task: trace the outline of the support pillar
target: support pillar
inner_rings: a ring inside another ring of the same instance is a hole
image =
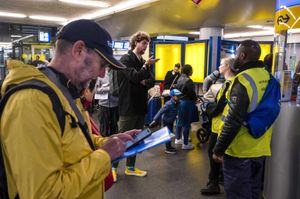
[[[220,64],[221,44],[221,40],[223,36],[224,29],[221,27],[202,27],[204,28],[200,28],[200,34],[199,39],[202,40],[209,40],[209,52],[208,65],[208,69],[206,72],[205,76],[206,76],[218,68]]]

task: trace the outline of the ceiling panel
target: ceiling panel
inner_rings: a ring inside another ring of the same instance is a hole
[[[170,1],[166,0],[161,0],[159,3],[155,4],[151,7],[144,10],[135,10],[122,13],[100,21],[99,22],[111,32],[114,37],[128,36],[138,30],[143,30],[152,33],[178,33],[178,34],[194,30],[199,30],[200,27],[206,27],[215,26],[233,28],[237,28],[255,24],[265,24],[269,21],[273,21],[275,9],[275,0],[202,0],[199,5],[195,5],[192,1],[178,0],[174,0]]]
[[[207,27],[212,26],[225,27],[225,31],[234,32],[249,25],[257,24],[262,25],[273,25],[273,21],[275,10],[275,0],[202,0],[199,5],[194,4],[191,0],[161,0],[144,6],[103,17],[95,20],[109,31],[114,38],[127,37],[139,30],[143,30],[153,34],[183,34],[189,31],[199,30],[200,27]],[[69,20],[79,16],[97,11],[102,9],[96,8],[74,6],[70,4],[62,3],[57,0],[0,0],[0,11],[19,12],[28,15],[49,15],[66,18]],[[28,18],[22,19],[16,19],[0,17],[0,22],[34,24],[50,26],[58,26],[58,23],[33,20]],[[127,0],[107,0],[112,6]]]

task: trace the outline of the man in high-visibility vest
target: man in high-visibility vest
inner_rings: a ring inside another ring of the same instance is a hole
[[[268,84],[270,78],[269,74],[264,68],[263,62],[259,60],[261,52],[259,44],[252,40],[244,40],[239,46],[236,53],[236,57],[233,66],[233,70],[236,71],[236,75],[232,81],[233,82],[229,88],[226,96],[228,103],[224,109],[221,123],[222,131],[214,148],[214,153],[213,157],[216,161],[223,162],[224,182],[224,187],[227,199],[235,199],[239,198],[248,199],[253,199],[260,198],[262,187],[262,180],[265,157],[271,155],[270,145],[272,128],[270,128],[259,138],[252,137],[247,128],[243,124],[248,113],[255,109],[262,97]]]

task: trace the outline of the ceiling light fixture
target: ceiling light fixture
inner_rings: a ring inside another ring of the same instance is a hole
[[[46,21],[50,21],[63,22],[67,21],[67,20],[66,18],[58,17],[49,16],[37,15],[33,15],[28,17],[31,19],[40,20]]]
[[[260,36],[269,36],[274,35],[274,31],[256,31],[254,32],[246,32],[234,33],[224,34],[224,38],[227,39],[247,37]]]
[[[200,35],[200,32],[194,31],[187,33],[189,34],[196,35]]]
[[[110,5],[109,3],[101,1],[83,0],[85,1],[77,0],[58,0],[61,2],[72,4],[74,4],[84,6],[98,7],[105,8],[109,7]]]
[[[300,28],[296,29],[291,29],[287,30],[289,34],[290,33],[300,33]]]
[[[18,38],[22,37],[22,35],[11,35],[12,38]]]
[[[32,35],[28,35],[16,40],[12,41],[14,43],[19,42],[19,41],[33,37],[35,35],[30,34]]]
[[[274,27],[268,26],[254,25],[250,25],[246,27],[257,29],[267,30],[271,30],[274,31]]]
[[[23,14],[19,13],[6,12],[0,11],[0,16],[2,17],[6,17],[21,18],[26,18],[27,16]]]
[[[246,26],[250,28],[261,29],[264,27],[260,25],[248,25],[250,26]]]
[[[110,7],[106,9],[101,10],[90,14],[80,16],[77,18],[70,20],[71,21],[78,19],[94,19],[110,15],[116,13],[120,12],[134,8],[147,4],[158,1],[160,0],[128,0],[130,1],[123,2]]]
[[[265,27],[267,26],[263,27],[263,30],[268,30],[275,31],[275,28],[273,27]]]
[[[0,42],[0,46],[11,46],[13,44],[10,42]]]

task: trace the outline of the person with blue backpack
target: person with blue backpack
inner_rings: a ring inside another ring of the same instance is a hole
[[[260,198],[261,192],[264,164],[266,156],[271,156],[271,150],[270,145],[272,133],[272,124],[278,115],[280,110],[280,87],[277,81],[264,68],[263,62],[259,60],[261,52],[259,44],[252,40],[246,40],[241,42],[237,50],[232,69],[236,74],[226,94],[227,103],[222,114],[222,120],[220,127],[222,130],[213,151],[213,158],[219,162],[223,162],[224,188],[226,194],[226,198],[231,199],[241,198],[246,199]]]

